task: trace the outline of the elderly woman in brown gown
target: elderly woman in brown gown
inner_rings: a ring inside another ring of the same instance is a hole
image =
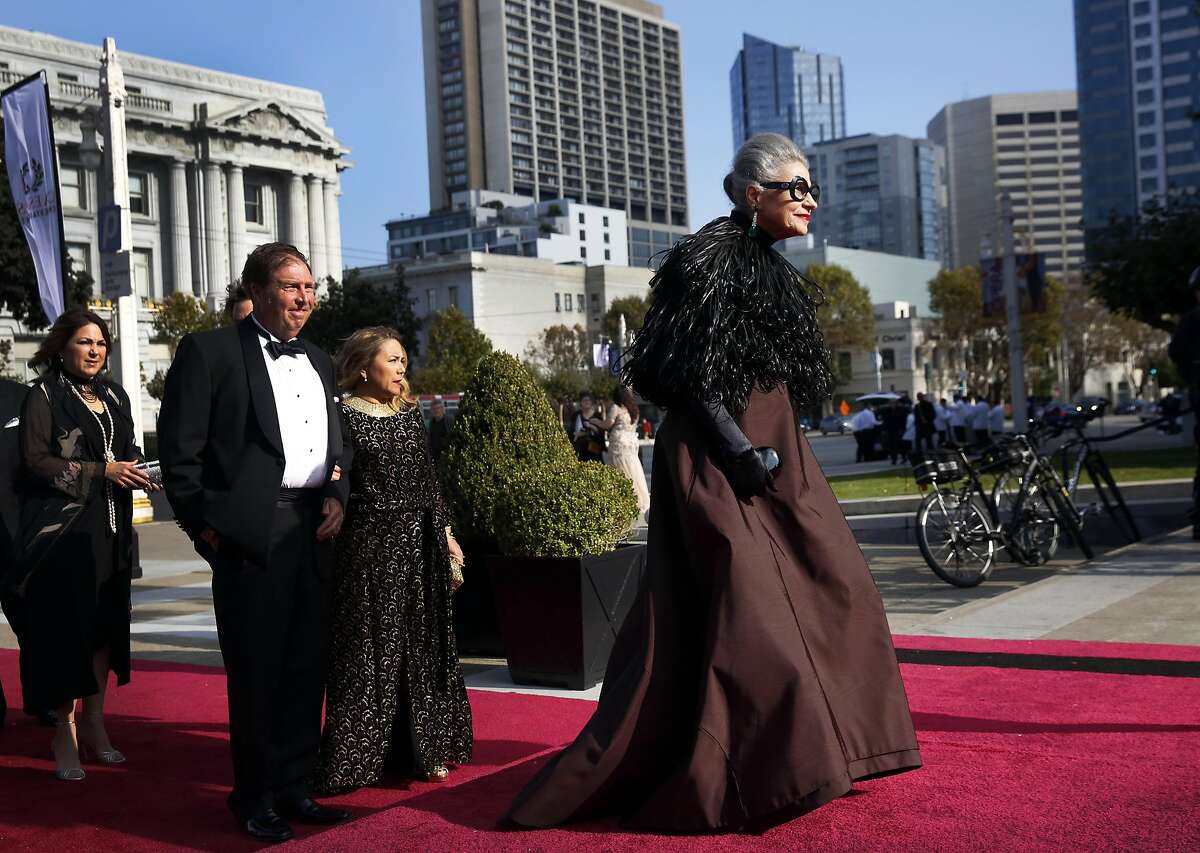
[[[471,713],[457,655],[449,597],[461,579],[462,552],[452,534],[433,467],[420,408],[405,379],[408,358],[397,331],[382,326],[359,330],[345,342],[339,356],[339,384],[350,395],[342,402],[343,433],[352,450],[351,489],[345,524],[339,536],[331,635],[332,643],[325,724],[314,783],[322,792],[339,792],[377,783],[387,767],[431,781],[445,780],[449,766],[468,762],[472,749]]]
[[[847,523],[798,425],[798,414],[827,396],[832,383],[825,346],[815,319],[821,291],[770,247],[775,240],[805,233],[820,196],[801,151],[786,137],[765,133],[744,143],[724,184],[735,209],[674,246],[653,280],[651,307],[625,367],[625,377],[640,395],[669,411],[655,439],[647,566],[642,589],[613,649],[597,711],[575,741],[545,766],[517,797],[506,816],[512,823],[538,828],[593,816],[618,815],[634,828],[678,832],[728,830],[810,810],[846,793],[854,782],[920,767],[920,755],[881,600]]]

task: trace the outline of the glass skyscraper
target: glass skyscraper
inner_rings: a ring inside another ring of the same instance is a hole
[[[846,132],[842,61],[837,56],[807,52],[797,47],[781,46],[745,33],[742,48],[730,71],[734,150],[756,133],[775,132],[790,137],[804,149],[815,143],[844,136]]]
[[[895,135],[865,134],[814,144],[807,153],[815,179],[822,187],[821,211],[813,220],[811,233],[816,243],[922,258],[943,263],[948,259],[946,166],[944,148],[927,140]]]
[[[1200,188],[1200,123],[1193,118],[1200,109],[1200,14],[1194,0],[1074,0],[1084,229],[1101,227],[1112,213],[1130,217],[1150,200],[1166,201],[1173,192]]]

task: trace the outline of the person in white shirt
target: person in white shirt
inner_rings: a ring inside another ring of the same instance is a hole
[[[964,419],[966,403],[961,395],[956,394],[948,407],[948,424],[953,441],[961,445],[966,443],[966,434],[965,430],[966,424]]]
[[[910,411],[906,418],[905,430],[902,435],[901,442],[902,440],[901,448],[905,457],[908,458],[913,448],[916,435],[915,413]]]
[[[946,444],[949,425],[949,417],[950,413],[945,398],[941,398],[935,405],[935,430],[938,435],[938,446],[942,446]]]
[[[989,443],[988,428],[989,412],[990,408],[986,401],[976,395],[972,397],[973,401],[970,410],[970,419],[969,424],[973,432],[971,443],[982,446]]]
[[[1005,412],[1002,400],[998,398],[995,404],[991,409],[989,413],[989,429],[993,437],[1004,433]]]
[[[851,426],[857,446],[855,462],[867,461],[874,445],[879,423],[872,406],[868,404],[851,419]]]

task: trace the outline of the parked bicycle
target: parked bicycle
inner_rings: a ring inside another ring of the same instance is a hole
[[[1014,560],[1027,565],[1042,565],[1055,555],[1061,530],[1065,530],[1089,560],[1095,555],[1080,530],[1080,516],[1052,466],[1025,434],[1005,438],[985,450],[975,465],[961,448],[951,448],[914,455],[914,475],[918,484],[932,489],[918,508],[916,532],[919,547],[930,568],[945,581],[958,587],[974,587],[991,575],[999,548],[1004,548]],[[1014,490],[1002,493],[999,503],[984,486],[983,475],[1002,476],[1011,473]]]
[[[1100,439],[1089,437],[1086,428],[1089,423],[1105,414],[1108,401],[1101,400],[1082,408],[1053,424],[1035,424],[1030,434],[1034,441],[1056,438],[1069,431],[1075,435],[1052,452],[1052,457],[1056,457],[1064,486],[1071,501],[1079,510],[1082,526],[1086,527],[1089,519],[1104,514],[1128,543],[1140,541],[1142,537],[1136,522],[1097,444],[1122,437],[1150,426],[1146,424]],[[1015,472],[1007,472],[998,477],[993,489],[993,499],[1000,508],[1012,500],[1018,485]],[[1078,488],[1085,471],[1090,481],[1097,500],[1081,506],[1078,497]]]

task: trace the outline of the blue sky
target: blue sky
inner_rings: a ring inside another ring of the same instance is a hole
[[[728,72],[746,32],[780,43],[840,55],[844,62],[848,133],[879,132],[921,136],[929,119],[947,102],[994,93],[1075,88],[1072,4],[1067,0],[914,0],[846,0],[817,3],[806,0],[666,0],[665,15],[682,28],[688,181],[693,229],[726,209],[720,185],[732,156]],[[246,1],[44,0],[38,3],[6,3],[0,23],[94,43],[113,35],[120,49],[321,90],[332,125],[356,166],[345,174],[341,213],[345,262],[351,266],[385,261],[385,221],[401,214],[423,213],[429,208],[418,0],[343,0],[339,3],[293,0],[287,5]]]

